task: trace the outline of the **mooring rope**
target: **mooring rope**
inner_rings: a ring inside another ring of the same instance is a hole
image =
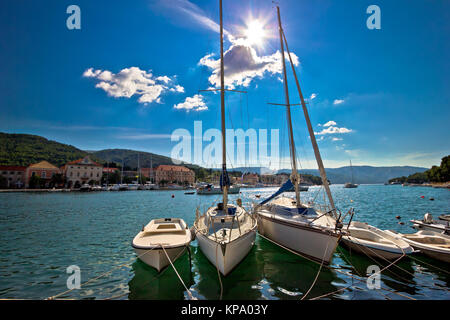
[[[221,277],[218,266],[218,259],[217,261],[218,252],[217,250],[219,245],[220,244],[216,243],[216,256],[215,254],[216,260],[216,267],[219,281],[221,290],[220,291],[220,296],[219,300],[222,300],[223,290],[223,285],[221,279]]]
[[[60,296],[68,293],[76,289],[81,289],[82,286],[84,286],[89,283],[99,279],[117,269],[127,266],[133,261],[134,261],[148,253],[155,248],[151,248],[151,249],[138,256],[130,261],[117,266],[112,268],[112,269],[94,278],[90,279],[84,283],[80,284],[80,288],[73,288],[65,291],[53,296],[47,298],[44,300],[52,300]]]
[[[175,267],[172,262],[163,245],[161,244],[160,244],[167,258],[171,265],[178,277],[181,282],[186,290],[191,300],[197,300],[196,298],[192,296],[192,294],[188,288],[187,288],[185,284]]]
[[[301,300],[304,300],[309,293],[311,291],[315,284],[321,271],[325,257],[325,256],[327,252],[329,243],[328,242],[325,250],[324,253],[319,269],[315,278],[312,284],[307,292],[302,296]]]
[[[280,244],[279,244],[268,238],[259,234],[262,237],[267,240],[284,249],[292,253],[310,261],[317,263],[317,262],[311,259]],[[346,272],[344,272],[334,267],[328,266],[323,266],[329,270],[333,270],[337,272],[348,276],[362,283],[366,283],[363,280],[359,279],[351,274]],[[398,292],[390,290],[386,288],[381,287],[379,288],[398,295],[412,300],[417,300],[417,299],[401,294]]]

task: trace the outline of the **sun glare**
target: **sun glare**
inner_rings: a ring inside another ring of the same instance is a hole
[[[247,41],[251,44],[257,45],[260,46],[263,44],[263,41],[266,36],[263,23],[260,22],[262,21],[256,20],[252,20],[247,24],[247,28],[245,32],[245,34]]]

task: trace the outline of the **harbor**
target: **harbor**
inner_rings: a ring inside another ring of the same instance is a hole
[[[60,6],[49,5],[44,13],[36,1],[24,10],[13,3],[1,4],[7,48],[0,55],[7,64],[1,114],[0,137],[0,301],[16,300],[125,300],[151,300],[164,311],[162,300],[171,301],[167,314],[189,315],[278,315],[269,305],[288,306],[288,300],[346,301],[381,300],[409,301],[450,300],[450,161],[447,125],[449,115],[447,91],[442,89],[446,59],[443,48],[446,22],[442,3],[409,3],[407,15],[402,5],[383,2],[373,5],[333,2],[322,4],[292,1],[180,1],[139,0],[133,3],[111,2],[103,13],[99,4],[67,5],[65,25],[55,27]],[[392,27],[407,24],[407,29]]]
[[[44,299],[66,291],[67,267],[74,264],[81,268],[81,284],[109,272],[102,277],[57,298],[62,299],[189,299],[188,294],[170,265],[159,273],[135,257],[131,242],[140,229],[152,219],[176,216],[183,219],[190,227],[194,224],[196,207],[204,208],[219,196],[185,195],[183,190],[170,191],[136,191],[120,192],[22,193],[0,194],[1,225],[0,264],[1,275],[0,299]],[[381,273],[381,290],[367,289],[367,267],[375,263],[371,258],[348,250],[339,244],[329,269],[323,267],[315,285],[305,299],[312,299],[335,292],[319,299],[395,299],[406,300],[449,299],[450,276],[447,264],[418,254],[403,259]],[[244,260],[228,275],[222,278],[223,299],[300,299],[308,291],[319,269],[319,265],[281,248],[257,235],[255,245]],[[366,222],[379,228],[405,233],[414,232],[410,219],[422,219],[425,212],[429,212],[436,218],[441,214],[449,213],[441,209],[450,207],[449,190],[426,188],[405,188],[401,186],[361,185],[356,189],[346,189],[341,185],[331,185],[337,206],[355,207],[355,219]],[[174,265],[192,295],[198,299],[220,299],[220,285],[216,269],[198,248],[197,241],[191,241],[192,266],[187,253],[175,261]],[[231,201],[241,196],[244,204],[258,201],[257,194],[264,198],[272,194],[276,189],[244,189],[241,195],[230,195]],[[306,199],[314,197],[318,187],[312,187],[301,195]],[[389,264],[381,259],[378,264],[382,268]],[[397,215],[401,216],[404,226],[398,223]],[[428,197],[434,197],[436,201],[428,201]]]

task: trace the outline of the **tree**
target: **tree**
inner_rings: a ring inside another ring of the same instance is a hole
[[[52,187],[57,187],[63,185],[65,183],[65,179],[63,175],[61,174],[56,174],[54,175],[53,175],[50,181],[49,186]]]
[[[8,181],[6,177],[0,175],[0,188],[7,188],[8,186]]]
[[[42,187],[44,184],[44,180],[42,179],[37,175],[32,175],[34,176],[30,177],[29,183],[29,187],[33,189],[38,188],[42,188]]]

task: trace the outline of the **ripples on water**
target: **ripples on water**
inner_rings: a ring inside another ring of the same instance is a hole
[[[42,299],[66,291],[66,268],[71,265],[80,266],[82,283],[126,262],[126,267],[116,269],[110,274],[69,293],[59,298],[92,299],[104,299],[113,297],[123,299],[187,299],[186,291],[170,267],[159,274],[140,261],[134,261],[136,256],[131,247],[131,240],[149,220],[159,217],[181,217],[191,226],[194,221],[196,208],[206,209],[218,196],[185,195],[183,191],[130,191],[126,192],[73,193],[0,193],[0,298]],[[318,265],[288,252],[257,236],[256,244],[249,254],[233,272],[223,279],[223,299],[300,299],[308,290],[318,271]],[[422,256],[417,256],[421,261],[404,258],[397,266],[383,272],[381,279],[382,290],[368,290],[365,284],[335,270],[322,269],[316,284],[309,294],[309,299],[352,286],[327,297],[327,299],[409,299],[405,296],[417,299],[449,299],[450,278],[448,265]],[[450,191],[443,189],[374,185],[363,185],[355,189],[345,189],[340,185],[333,185],[332,190],[338,207],[345,213],[352,205],[356,211],[355,220],[367,222],[382,229],[391,229],[401,232],[413,232],[408,220],[422,218],[426,211],[436,216],[449,213]],[[186,253],[174,263],[183,280],[198,299],[219,299],[220,289],[216,269],[201,252],[194,240],[192,246],[192,268]],[[341,271],[364,275],[368,266],[375,263],[369,258],[354,254],[339,246],[331,265]],[[261,200],[276,189],[241,189],[244,202],[257,201],[256,195],[261,195]],[[312,199],[319,187],[314,187],[301,195],[303,199]],[[400,215],[405,225],[399,225],[395,215]]]

